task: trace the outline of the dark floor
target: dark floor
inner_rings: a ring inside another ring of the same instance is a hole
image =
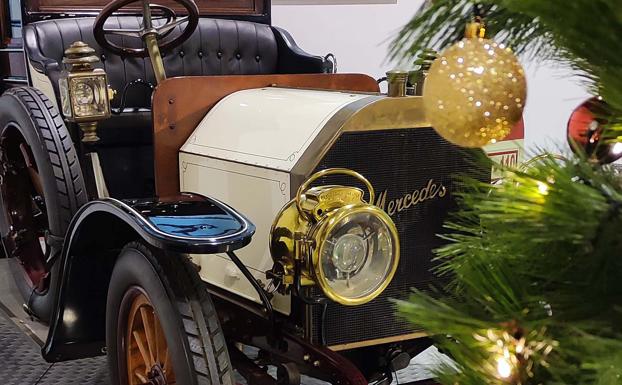
[[[6,312],[0,309],[0,384],[5,385],[67,385],[76,384],[100,385],[109,384],[105,357],[93,358],[61,363],[50,364],[41,359],[40,347],[25,331],[17,326]]]
[[[25,327],[20,327],[20,321],[11,314],[7,314],[8,308],[0,306],[0,385],[69,385],[73,384],[88,385],[109,385],[107,372],[106,357],[101,357],[51,364],[46,362],[41,358],[40,345],[36,342],[38,338]],[[417,374],[417,369],[413,367],[399,373],[399,379],[401,384],[412,381],[412,377]],[[317,385],[326,383],[312,379],[306,378],[302,380],[305,385]],[[433,383],[421,381],[417,384],[424,385]],[[243,383],[242,379],[238,380]]]
[[[108,385],[107,365],[105,357],[92,358],[60,363],[49,364],[41,358],[40,347],[48,334],[45,326],[29,319],[25,315],[21,307],[21,299],[13,283],[5,259],[0,259],[0,385]],[[428,377],[430,368],[434,366],[435,352],[426,353],[415,358],[407,369],[402,370],[397,373],[397,381],[393,384],[413,384],[415,380]],[[308,378],[303,378],[303,385],[325,385],[326,383]],[[417,385],[432,385],[432,382],[422,381]],[[244,383],[244,379],[238,378],[240,384]]]

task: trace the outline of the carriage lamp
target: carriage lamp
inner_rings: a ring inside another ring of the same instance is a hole
[[[77,123],[83,132],[82,142],[95,142],[99,140],[97,133],[97,122],[110,117],[110,101],[114,96],[114,91],[108,88],[107,76],[104,70],[93,67],[93,64],[99,62],[99,58],[95,54],[95,50],[82,41],[76,41],[65,52],[63,63],[67,64],[69,68],[60,75],[59,85],[62,107],[62,112],[66,120]]]
[[[353,306],[369,302],[382,293],[390,283],[398,267],[400,247],[396,226],[385,212],[369,202],[374,202],[374,190],[369,181],[359,174],[349,169],[328,169],[316,173],[301,185],[295,198],[286,205],[278,215],[271,231],[270,249],[275,263],[271,276],[281,280],[282,287],[318,285],[329,299],[341,304]],[[310,187],[313,182],[322,177],[341,173],[356,178],[368,187],[369,201],[365,201],[363,190],[353,187],[329,185]]]

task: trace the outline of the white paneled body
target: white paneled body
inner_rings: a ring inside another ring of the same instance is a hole
[[[255,224],[257,231],[250,245],[236,252],[255,277],[262,282],[266,282],[265,272],[274,266],[269,249],[269,235],[272,224],[281,208],[291,199],[291,189],[290,172],[327,122],[338,112],[351,103],[371,97],[365,94],[277,88],[262,88],[236,92],[226,97],[209,112],[182,148],[180,154],[180,181],[181,191],[194,192],[216,198],[232,206]],[[203,279],[218,287],[235,292],[250,300],[260,302],[258,295],[229,258],[225,254],[192,256],[201,267],[200,275]],[[290,298],[277,295],[273,301],[275,309],[287,315],[290,311]]]
[[[428,128],[421,97],[392,98],[370,94],[269,87],[236,92],[226,97],[210,110],[180,150],[180,181],[181,191],[203,194],[223,201],[247,217],[256,225],[257,231],[250,244],[236,253],[257,279],[266,284],[266,272],[274,266],[269,249],[269,235],[272,224],[280,210],[294,195],[300,183],[314,171],[320,161],[342,133],[394,129]],[[259,303],[259,296],[226,255],[193,256],[201,267],[200,275],[205,281]],[[517,143],[499,143],[486,149],[504,162],[519,160]],[[277,311],[290,314],[290,297],[276,296],[272,303]]]
[[[289,173],[192,154],[180,153],[180,179],[181,190],[203,194],[222,200],[243,214],[255,224],[257,230],[250,245],[235,252],[258,280],[266,282],[265,272],[273,266],[269,250],[269,234],[272,223],[278,212],[290,199],[289,190],[290,186]],[[226,254],[218,254],[214,255],[200,255],[192,256],[201,267],[200,274],[202,279],[224,289],[235,292],[248,299],[259,302],[258,294]],[[274,308],[288,315],[290,310],[289,297],[277,296],[273,301]]]
[[[320,91],[269,87],[240,91],[227,96],[209,112],[182,148],[182,152],[185,152],[289,172],[319,132],[334,115],[348,105],[362,99],[369,98],[368,94],[357,94],[329,91]]]

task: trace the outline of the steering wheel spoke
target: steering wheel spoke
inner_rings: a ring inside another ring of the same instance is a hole
[[[110,28],[106,28],[108,29],[103,29],[104,34],[109,35],[123,36],[124,37],[142,38],[144,31],[142,30],[132,30],[126,29]]]
[[[160,36],[165,36],[169,34],[171,32],[177,27],[184,23],[189,21],[189,16],[184,16],[186,17],[179,18],[158,27],[155,27],[155,29]]]
[[[145,43],[149,36],[156,35],[160,51],[167,51],[181,44],[190,37],[198,25],[199,17],[199,12],[194,0],[172,0],[187,10],[187,16],[177,18],[175,12],[170,8],[157,4],[146,4],[147,0],[113,0],[105,6],[95,20],[94,29],[94,37],[101,47],[118,55],[142,57],[150,56],[147,48],[133,48],[120,45],[110,40],[110,36],[119,36],[135,38],[141,38]],[[144,22],[141,29],[109,28],[104,28],[106,21],[116,12],[128,5],[137,2],[141,2],[143,7],[147,7],[147,11],[143,12]],[[181,26],[181,33],[165,39],[176,28]],[[158,25],[154,25],[153,20],[158,20]],[[155,52],[155,56],[160,56]]]

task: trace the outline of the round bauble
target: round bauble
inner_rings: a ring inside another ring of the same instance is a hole
[[[592,159],[603,164],[614,162],[622,157],[622,143],[609,143],[601,142],[602,134],[605,127],[608,123],[611,116],[610,108],[600,97],[595,97],[585,101],[572,112],[567,125],[567,138],[570,146],[574,153],[578,153],[582,152]]]
[[[430,68],[425,84],[423,93],[425,110],[427,119],[440,135],[449,141],[464,147],[480,147],[504,139],[521,119],[526,97],[526,84],[524,70],[511,50],[490,40],[479,38],[466,38],[442,52]]]

